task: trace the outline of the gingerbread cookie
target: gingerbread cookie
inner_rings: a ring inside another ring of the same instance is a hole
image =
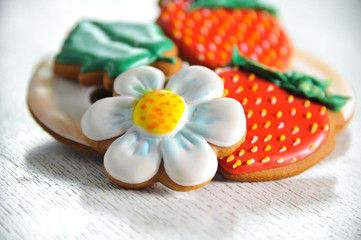
[[[293,47],[291,41],[276,18],[274,9],[256,1],[212,0],[181,0],[177,1],[171,0],[160,1],[161,14],[157,22],[161,26],[164,31],[177,45],[183,58],[193,64],[202,65],[212,68],[224,66],[230,62],[232,57],[232,50],[233,46],[237,47],[243,56],[248,57],[265,65],[281,71],[287,70],[293,53]]]
[[[177,48],[171,40],[164,36],[163,32],[156,24],[122,23],[107,23],[84,20],[77,24],[64,42],[61,52],[55,57],[54,72],[59,76],[70,79],[78,79],[80,84],[86,86],[100,85],[103,84],[106,90],[111,91],[113,86],[114,78],[123,72],[131,68],[148,65],[152,65],[160,69],[168,76],[178,72],[182,66],[182,61],[177,57],[178,53]]]
[[[128,188],[142,188],[160,182],[172,189],[182,191],[192,190],[201,187],[210,181],[218,170],[217,157],[224,157],[233,151],[243,142],[246,132],[246,118],[241,104],[236,100],[229,98],[220,98],[223,94],[224,87],[221,78],[214,72],[204,67],[198,66],[192,66],[184,69],[175,75],[165,84],[165,76],[160,70],[146,66],[128,70],[116,78],[114,85],[114,91],[118,96],[101,99],[90,106],[81,121],[82,130],[90,146],[99,152],[104,154],[104,168],[109,179],[116,184]]]
[[[224,81],[226,96],[236,99],[243,105],[247,118],[247,135],[245,141],[238,149],[228,156],[219,159],[219,170],[222,175],[229,179],[240,181],[257,181],[274,180],[293,176],[302,172],[311,167],[331,152],[335,145],[335,140],[333,131],[334,125],[328,113],[332,111],[340,111],[349,98],[327,93],[327,87],[330,83],[326,81],[322,82],[308,76],[294,72],[282,73],[274,71],[257,63],[235,54],[234,61],[236,68],[223,69],[219,71],[219,75]]]

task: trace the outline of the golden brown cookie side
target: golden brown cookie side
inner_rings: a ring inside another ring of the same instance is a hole
[[[215,145],[214,145],[210,143],[209,144],[212,148],[218,158],[222,158],[227,156],[236,150],[245,140],[247,132],[245,132],[241,140],[236,143],[235,145],[228,147],[222,147]]]
[[[81,70],[81,65],[72,65],[60,63],[55,61],[53,66],[53,70],[55,74],[61,77],[72,80],[77,80]]]

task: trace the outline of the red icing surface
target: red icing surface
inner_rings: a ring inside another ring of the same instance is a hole
[[[329,132],[329,120],[327,112],[323,106],[310,102],[303,98],[294,97],[274,84],[235,69],[224,69],[218,75],[224,80],[225,90],[227,96],[235,99],[242,103],[247,117],[247,135],[244,143],[234,152],[228,157],[219,159],[219,164],[228,172],[232,174],[241,174],[268,169],[280,167],[291,164],[295,161],[299,161],[311,154],[326,140]],[[264,163],[261,162],[265,157],[269,157],[269,161]],[[292,131],[295,126],[299,127],[298,133]],[[239,166],[234,167],[235,163],[237,166],[237,159],[243,163]],[[267,135],[273,136],[270,140],[264,141]],[[300,140],[299,144],[293,145],[298,137]],[[254,159],[253,163],[248,165],[247,160]],[[268,144],[272,148],[268,151],[265,150]],[[243,148],[244,154],[241,156],[238,155]],[[268,120],[270,125],[267,129],[265,125]],[[280,152],[283,146],[287,147],[285,151]],[[291,112],[294,107],[296,111],[293,116]],[[317,123],[317,129],[311,126]],[[272,98],[277,100],[272,105]],[[282,157],[283,162],[276,162]],[[293,97],[293,101],[289,103],[289,99]],[[239,78],[237,82],[236,74]],[[257,151],[251,152],[255,150],[257,146]],[[252,115],[249,111],[253,111]]]
[[[248,9],[214,9],[202,8],[191,11],[187,10],[191,3],[189,0],[181,0],[177,1],[164,1],[160,4],[162,13],[158,20],[158,23],[164,31],[177,45],[183,58],[193,64],[201,65],[213,68],[225,65],[231,61],[232,51],[233,46],[237,46],[241,54],[265,65],[282,71],[286,70],[293,51],[291,42],[275,17],[264,11]]]

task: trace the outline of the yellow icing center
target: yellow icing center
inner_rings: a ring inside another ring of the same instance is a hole
[[[135,108],[133,112],[133,119],[135,124],[148,132],[155,134],[165,134],[169,133],[175,129],[183,114],[185,110],[185,104],[182,98],[176,94],[167,90],[156,90],[147,93],[140,99]]]

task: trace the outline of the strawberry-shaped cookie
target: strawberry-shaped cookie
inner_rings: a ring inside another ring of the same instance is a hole
[[[287,69],[293,50],[292,44],[290,40],[274,15],[274,10],[255,1],[221,0],[223,1],[209,0],[200,0],[196,1],[188,0],[164,0],[160,2],[161,14],[157,22],[168,36],[174,41],[179,48],[180,55],[187,61],[193,64],[201,65],[213,68],[225,65],[231,61],[233,46],[237,46],[241,54],[272,68],[282,71]]]
[[[307,76],[295,73],[282,73],[273,71],[254,62],[236,55],[234,61],[239,67],[222,69],[218,74],[224,81],[226,96],[237,100],[243,105],[247,119],[247,135],[244,143],[230,155],[219,160],[221,174],[230,179],[241,181],[259,181],[279,179],[295,175],[311,167],[331,152],[335,145],[332,122],[325,106],[336,111],[341,109],[347,98],[328,94],[326,90],[326,84]],[[300,95],[305,97],[295,96]]]

